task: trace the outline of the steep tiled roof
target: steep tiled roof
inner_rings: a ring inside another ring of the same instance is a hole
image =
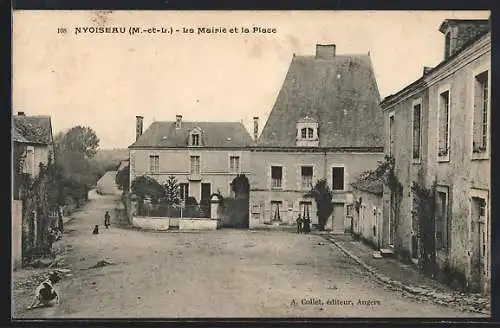
[[[188,144],[189,132],[196,128],[200,128],[202,132],[201,145],[205,147],[243,147],[250,146],[254,143],[252,139],[242,123],[234,122],[182,122],[180,129],[175,129],[175,122],[153,122],[150,126],[130,147],[186,147]]]
[[[314,56],[294,56],[281,89],[258,142],[259,146],[278,147],[294,147],[296,143],[296,123],[307,116],[319,122],[319,147],[383,147],[383,114],[379,106],[380,97],[369,55],[358,55],[352,56],[338,55],[328,59],[321,59]]]
[[[50,116],[18,116],[13,117],[12,137],[13,141],[21,142],[25,143],[46,144],[52,144],[52,138],[51,121]]]
[[[355,181],[351,183],[351,186],[356,189],[369,192],[375,194],[382,194],[383,192],[383,180],[379,177],[377,177],[374,173],[370,172],[372,173],[362,175]]]

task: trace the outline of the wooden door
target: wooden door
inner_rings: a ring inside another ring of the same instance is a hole
[[[201,196],[200,205],[204,215],[204,217],[211,217],[210,201],[211,189],[211,184],[209,183],[202,183],[201,186]]]
[[[334,203],[333,205],[332,218],[331,223],[332,221],[332,227],[331,225],[332,232],[337,233],[344,233],[345,231],[345,219],[344,204],[342,203]]]
[[[472,200],[471,227],[471,274],[472,290],[477,291],[481,291],[485,283],[488,268],[487,267],[485,258],[487,253],[487,237],[486,235],[487,231],[485,223],[486,223],[486,215],[485,200],[480,198],[473,197]]]

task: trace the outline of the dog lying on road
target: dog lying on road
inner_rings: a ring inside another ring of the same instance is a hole
[[[57,270],[50,273],[48,278],[42,282],[40,284],[35,290],[35,294],[32,302],[28,309],[31,309],[42,306],[46,306],[55,304],[59,304],[59,296],[58,292],[53,288],[54,284],[58,283],[62,278],[63,272]]]

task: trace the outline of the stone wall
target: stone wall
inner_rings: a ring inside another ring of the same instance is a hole
[[[134,227],[146,230],[164,231],[173,230],[171,224],[173,220],[169,218],[159,217],[133,217],[132,222],[133,227]],[[187,231],[217,230],[220,222],[216,219],[208,219],[186,218],[181,219],[175,219],[176,222],[178,222],[178,229],[174,230]]]
[[[13,200],[12,203],[12,237],[11,235],[12,241],[12,265],[14,269],[21,267],[22,263],[22,201],[17,200]]]

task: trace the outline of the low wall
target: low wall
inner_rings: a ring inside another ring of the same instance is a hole
[[[22,201],[14,200],[12,203],[12,262],[13,268],[16,269],[20,267],[22,263]]]
[[[216,230],[219,226],[219,220],[206,218],[208,219],[181,218],[183,219],[176,219],[172,221],[178,222],[178,229],[174,230],[189,230],[193,231],[208,230]],[[171,223],[170,218],[160,217],[133,217],[132,222],[133,227],[149,230],[162,231],[166,231],[171,229],[170,223]]]
[[[216,230],[218,225],[218,220],[214,219],[186,219],[184,218],[179,220],[179,230]]]

